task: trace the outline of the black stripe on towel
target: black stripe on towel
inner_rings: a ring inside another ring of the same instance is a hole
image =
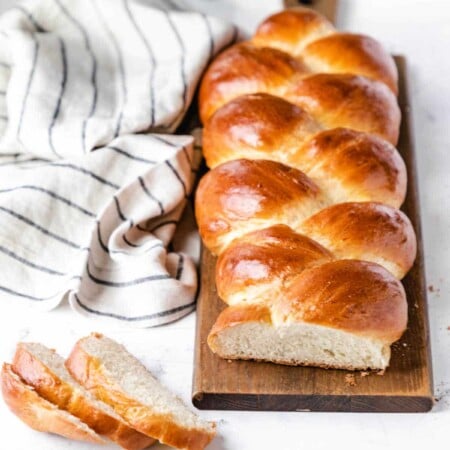
[[[59,0],[54,0],[61,10],[72,23],[80,32],[83,37],[86,49],[90,56],[92,62],[91,79],[90,79],[92,87],[93,92],[93,96],[90,110],[87,118],[83,120],[82,129],[82,147],[84,152],[88,151],[86,150],[86,129],[88,121],[93,115],[95,111],[97,103],[98,92],[97,83],[97,61],[91,45],[89,37],[87,31],[83,26],[80,21],[75,18]]]
[[[195,300],[187,304],[174,308],[156,313],[148,315],[129,317],[117,314],[105,312],[98,311],[91,308],[83,304],[80,300],[77,294],[73,294],[78,305],[83,309],[90,313],[97,315],[113,318],[125,321],[136,321],[156,319],[156,318],[169,316],[176,313],[180,312],[193,306],[197,303]]]
[[[126,83],[125,76],[125,70],[124,66],[123,57],[119,45],[115,36],[109,27],[100,9],[99,8],[96,0],[92,0],[92,3],[103,26],[113,46],[117,56],[118,62],[118,66],[121,79],[122,100],[119,113],[115,127],[114,138],[120,134],[123,117],[124,108],[127,102],[127,96],[128,96]]]
[[[15,9],[23,13],[27,18],[36,30],[36,31],[40,32],[44,32],[45,30],[37,21],[34,17],[26,8],[21,5],[16,5],[11,8],[11,9]]]
[[[126,221],[129,220],[124,214],[122,211],[118,198],[115,195],[113,196],[117,211],[119,216],[122,221]],[[131,219],[130,222],[132,223]]]
[[[141,231],[148,232],[152,233],[158,229],[167,225],[174,225],[178,224],[178,221],[174,220],[168,220],[161,222],[150,229],[145,228],[137,223],[136,228],[140,230]]]
[[[179,254],[179,260],[176,273],[176,280],[180,280],[184,266],[184,258],[182,254]]]
[[[20,113],[16,135],[20,139],[20,134],[22,126],[25,109],[28,97],[30,92],[32,81],[33,80],[37,62],[39,47],[39,43],[33,35],[30,35],[34,45],[33,50],[32,64],[28,79],[24,97],[22,101],[21,111]]]
[[[38,297],[23,293],[12,289],[5,286],[0,286],[0,291],[2,291],[11,295],[12,295],[30,300],[37,301],[43,301],[48,300],[58,295],[62,294],[62,291],[61,293],[57,293],[53,295],[46,297]]]
[[[11,161],[3,163],[0,163],[0,167],[9,166],[19,166],[23,164],[29,163],[33,163],[37,161],[47,161],[41,158],[30,158],[28,159],[20,160]]]
[[[147,135],[155,140],[162,142],[168,145],[173,148],[178,148],[179,146],[166,138],[165,138],[160,135],[154,134]]]
[[[186,187],[185,183],[178,172],[175,168],[170,162],[171,161],[166,160],[165,162],[166,164],[174,174],[181,184],[183,188],[185,198],[189,197],[188,196],[187,188]]]
[[[89,264],[86,264],[86,272],[88,276],[91,280],[97,284],[104,285],[111,287],[116,287],[116,288],[133,286],[149,282],[154,281],[166,280],[172,278],[167,274],[162,274],[152,275],[127,281],[119,282],[114,282],[107,280],[101,279],[93,275],[90,271]]]
[[[73,248],[81,250],[82,248],[81,246],[58,235],[57,235],[26,217],[7,208],[0,206],[0,211],[2,211],[29,225],[38,230],[44,234],[49,236],[58,241]]]
[[[151,67],[149,78],[149,84],[150,106],[150,126],[154,126],[155,122],[155,95],[154,82],[156,67],[156,60],[150,45],[143,32],[140,27],[139,27],[131,10],[128,0],[124,0],[124,6],[130,20],[137,33],[140,37],[147,51]]]
[[[60,49],[61,61],[62,75],[60,85],[60,90],[54,112],[48,130],[48,136],[49,146],[51,150],[55,155],[59,157],[61,156],[56,150],[53,143],[53,128],[59,115],[63,96],[65,92],[67,80],[67,72],[68,68],[67,63],[66,48],[63,40],[59,37]]]
[[[128,240],[127,236],[126,238],[126,234],[125,232],[122,236],[123,241],[128,245],[131,247],[135,248],[139,248],[143,246],[143,244],[137,245],[139,244],[135,244]]]
[[[14,259],[27,266],[46,273],[51,275],[62,276],[66,276],[67,274],[58,271],[53,269],[36,264],[32,262],[27,259],[20,256],[8,249],[2,246],[0,246],[0,252],[1,252]]]
[[[188,98],[187,100],[188,88],[186,76],[185,61],[185,55],[186,49],[180,34],[174,22],[171,17],[169,12],[165,11],[165,15],[170,26],[179,45],[181,53],[180,56],[180,67],[181,79],[183,87],[183,95],[182,93],[183,106],[179,116],[178,115],[171,125],[171,126],[178,121],[179,117],[184,114],[187,106]]]
[[[50,168],[55,167],[68,168],[77,171],[86,175],[94,179],[100,183],[108,186],[115,189],[120,189],[120,186],[88,170],[70,163],[62,163],[52,162],[44,167]],[[42,167],[44,166],[39,166]]]
[[[157,199],[148,189],[142,177],[140,176],[139,175],[138,179],[141,186],[143,190],[150,199],[157,203],[160,209],[161,215],[165,214],[164,206],[163,205],[160,200]]]
[[[95,217],[96,215],[90,211],[89,211],[81,206],[74,203],[70,200],[57,194],[54,192],[35,185],[20,185],[22,186],[17,186],[13,188],[4,189],[0,190],[0,194],[26,189],[35,191],[47,194],[53,198],[62,202],[69,206],[78,210],[84,214],[90,217]]]
[[[139,162],[151,164],[155,164],[159,163],[157,161],[151,160],[133,155],[130,153],[116,146],[109,145],[107,146],[102,148],[101,150],[106,149],[112,150],[126,157]]]
[[[214,48],[215,46],[213,33],[208,18],[205,14],[200,14],[204,22],[206,27],[209,40],[209,56],[208,61],[212,61],[214,54]]]
[[[133,220],[127,218],[123,212],[118,199],[115,195],[113,196],[116,207],[116,209],[120,219],[123,221],[128,221],[130,229],[132,228],[134,224]],[[138,248],[142,246],[140,245],[135,244],[130,241],[129,240],[126,235],[126,232],[124,232],[121,237],[126,244],[134,248]]]

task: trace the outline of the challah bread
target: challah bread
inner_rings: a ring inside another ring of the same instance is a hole
[[[210,348],[224,358],[256,359],[282,363],[353,369],[384,369],[389,362],[391,344],[401,336],[407,325],[407,304],[404,291],[399,281],[413,264],[416,251],[415,233],[407,217],[398,210],[405,198],[407,180],[404,162],[394,147],[399,137],[400,112],[397,102],[397,71],[393,60],[376,41],[366,36],[337,32],[327,20],[310,10],[300,8],[282,12],[267,19],[258,29],[251,41],[235,45],[218,56],[204,76],[200,90],[199,103],[204,129],[204,153],[211,170],[199,183],[196,199],[196,215],[202,240],[212,252],[219,255],[216,271],[216,280],[219,296],[230,305],[221,313],[208,338]]]
[[[302,109],[278,97],[265,94],[253,94],[240,97],[228,103],[217,111],[205,125],[202,142],[204,156],[209,167],[213,168],[225,162],[241,158],[254,159],[267,159],[280,162],[305,172],[336,203],[342,201],[377,201],[399,208],[405,199],[407,178],[405,165],[397,150],[386,141],[374,135],[343,128],[324,130]]]
[[[38,431],[46,432],[60,435],[66,438],[88,442],[94,444],[104,444],[107,442],[94,431],[76,417],[65,411],[60,409],[52,403],[46,400],[37,393],[34,388],[26,384],[12,369],[12,365],[4,363],[2,368],[1,379],[2,392],[4,401],[15,415],[30,427]]]
[[[208,337],[209,347],[220,356],[229,359],[252,359],[276,362],[282,364],[307,365],[354,370],[373,369],[384,369],[389,364],[391,343],[399,339],[406,327],[407,317],[407,304],[404,290],[400,282],[379,265],[363,261],[342,260],[323,264],[303,271],[287,286],[282,286],[276,291],[272,291],[273,300],[270,306],[266,303],[241,303],[227,308],[220,314]]]
[[[213,423],[203,421],[192,412],[174,395],[161,385],[139,361],[135,358],[121,345],[110,339],[98,334],[93,334],[78,341],[66,363],[68,369],[75,379],[102,401],[108,404],[122,417],[136,429],[145,434],[175,448],[190,450],[202,450],[213,438],[215,434],[215,427]]]
[[[108,405],[96,399],[73,379],[66,369],[64,364],[65,360],[54,351],[38,343],[19,343],[13,361],[13,368],[16,373],[43,398],[80,419],[97,433],[110,439],[127,450],[139,450],[149,447],[155,440],[133,429]]]

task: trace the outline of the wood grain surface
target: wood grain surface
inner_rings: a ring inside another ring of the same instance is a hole
[[[223,360],[212,353],[206,343],[207,336],[219,313],[226,305],[218,298],[215,286],[215,259],[207,250],[203,250],[201,265],[201,283],[197,309],[196,348],[192,399],[195,406],[201,409],[294,411],[401,412],[424,412],[430,410],[433,404],[433,391],[431,358],[428,327],[426,289],[415,155],[412,137],[412,127],[406,79],[406,65],[403,57],[395,57],[399,72],[399,101],[402,111],[402,124],[398,148],[408,167],[408,189],[406,201],[402,209],[412,221],[418,240],[418,253],[414,266],[403,281],[409,304],[409,319],[407,331],[399,342],[394,344],[390,366],[384,374],[353,372],[315,368],[285,366],[260,362]]]
[[[306,7],[310,7],[314,9],[326,17],[332,22],[334,23],[336,18],[338,1],[336,0],[284,0],[284,4],[286,8],[300,6]]]

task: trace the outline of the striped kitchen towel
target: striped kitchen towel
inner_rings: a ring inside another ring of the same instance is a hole
[[[184,249],[188,247],[192,230],[178,229],[193,186],[201,155],[191,136],[171,135],[185,114],[202,71],[215,53],[235,39],[235,29],[219,20],[200,13],[166,10],[163,2],[124,0],[34,0],[17,5],[0,17],[0,220],[0,300],[26,302],[44,309],[51,309],[67,297],[74,310],[85,315],[140,327],[159,325],[178,319],[194,309],[197,286],[196,266]],[[171,245],[177,231],[177,245]]]

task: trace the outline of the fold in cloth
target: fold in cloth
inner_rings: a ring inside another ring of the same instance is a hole
[[[197,286],[196,267],[190,256],[172,248],[171,244],[191,192],[201,156],[193,144],[193,136],[170,136],[183,118],[205,66],[215,53],[235,39],[236,29],[204,14],[165,10],[128,0],[39,0],[24,3],[9,10],[0,19],[0,130],[0,287],[0,296],[51,309],[67,296],[74,310],[86,315],[140,327],[159,325],[178,319],[194,309]],[[183,235],[177,232],[177,244],[187,249],[192,232]]]

